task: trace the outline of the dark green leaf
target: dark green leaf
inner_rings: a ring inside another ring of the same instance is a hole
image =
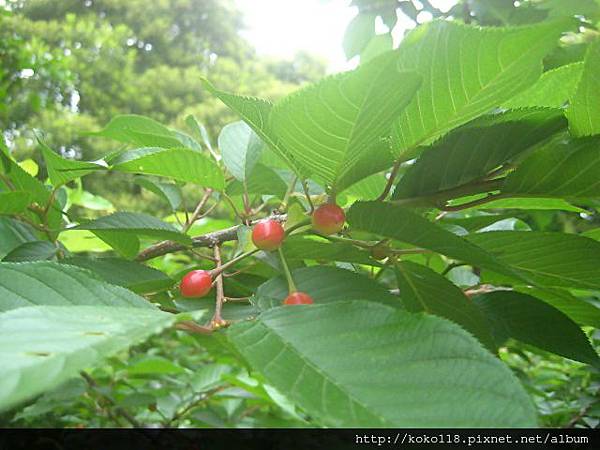
[[[537,298],[525,294],[509,291],[498,291],[479,296],[475,299],[476,303],[489,318],[491,323],[499,329],[498,336],[505,334],[520,341],[568,358],[600,367],[600,359],[592,347],[587,337],[577,325],[563,313]]]
[[[396,263],[398,284],[400,289],[400,296],[409,311],[414,312],[425,312],[449,319],[461,326],[478,338],[488,349],[495,353],[496,346],[490,332],[489,326],[480,311],[466,295],[456,286],[448,280],[434,271],[422,265],[407,261]]]
[[[228,338],[254,369],[324,426],[343,427],[494,427],[535,426],[536,420],[532,403],[510,370],[458,326],[437,317],[411,314],[378,303],[355,301],[317,305],[274,308],[261,314],[257,320],[234,325],[228,329]]]

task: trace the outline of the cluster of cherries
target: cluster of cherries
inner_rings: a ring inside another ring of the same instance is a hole
[[[285,231],[280,223],[271,219],[258,222],[252,229],[252,241],[257,248],[266,251],[273,251],[279,249],[285,237]],[[342,208],[334,204],[325,204],[316,209],[312,216],[312,225],[316,232],[327,235],[338,233],[343,227],[345,220],[345,214]],[[180,292],[183,297],[192,298],[203,297],[210,292],[213,281],[211,271],[201,270],[194,270],[184,276],[180,284]],[[306,293],[290,289],[289,295],[284,299],[283,304],[288,305],[313,304],[313,299]]]

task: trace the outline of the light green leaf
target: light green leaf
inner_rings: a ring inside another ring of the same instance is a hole
[[[205,145],[208,150],[213,154],[215,154],[207,131],[203,124],[200,123],[194,115],[190,115],[186,117],[185,122],[190,129]]]
[[[367,45],[360,54],[361,65],[384,53],[393,49],[393,39],[390,33],[385,34],[377,35],[372,38]]]
[[[287,186],[281,177],[271,168],[262,164],[258,163],[246,181],[246,189],[249,194],[274,195],[279,198],[283,199],[287,190]],[[231,196],[240,195],[244,193],[244,186],[242,182],[235,180],[227,186],[226,193]]]
[[[351,21],[346,28],[343,40],[343,48],[347,59],[351,59],[355,56],[360,54],[375,35],[375,25],[376,15],[374,14],[358,13]]]
[[[88,271],[81,268],[55,262],[39,262],[25,263],[0,263],[0,312],[18,308],[39,305],[62,306],[107,306],[151,309],[155,307],[142,298],[123,288],[105,283],[100,278]]]
[[[243,120],[226,125],[222,130],[218,138],[218,143],[224,164],[231,174],[238,180],[242,181],[246,180],[259,160],[261,156],[264,144],[252,129]]]
[[[577,212],[585,212],[584,209],[574,206],[562,199],[542,198],[507,198],[492,201],[480,206],[476,207],[478,209],[513,209],[536,210],[557,210]]]
[[[64,185],[71,181],[82,177],[88,174],[93,173],[99,170],[104,170],[107,168],[106,164],[66,159],[56,153],[46,145],[43,141],[38,138],[42,154],[46,163],[49,178],[55,188]]]
[[[121,154],[118,158],[111,162],[113,169],[125,172],[159,176],[171,178],[179,181],[193,183],[202,186],[222,190],[225,184],[224,177],[220,168],[214,161],[205,155],[191,149],[181,148],[162,149],[155,147],[148,147],[132,150]]]
[[[600,40],[596,39],[593,43],[589,45],[586,53],[582,75],[575,94],[571,100],[570,104],[566,114],[569,121],[569,126],[570,132],[577,137],[594,135],[600,133]]]
[[[126,369],[127,375],[129,376],[160,375],[171,374],[175,375],[185,373],[185,369],[182,367],[172,362],[165,358],[157,356],[147,356],[139,361],[129,365]]]
[[[409,311],[414,312],[425,312],[449,319],[461,326],[478,338],[488,349],[495,353],[496,346],[490,332],[489,326],[480,311],[466,295],[458,287],[442,276],[425,266],[408,261],[396,263],[396,271],[401,298]]]
[[[578,139],[566,137],[555,139],[534,153],[520,164],[517,169],[508,176],[502,189],[503,193],[523,195],[533,197],[538,195],[544,197],[558,197],[574,199],[581,198],[600,198],[600,137],[582,138]]]
[[[569,22],[562,21],[545,23],[526,27],[504,28],[480,28],[447,21],[435,21],[420,26],[408,35],[398,48],[400,70],[417,70],[423,77],[423,85],[411,103],[401,114],[395,126],[396,154],[404,160],[413,159],[419,152],[418,146],[429,144],[449,131],[489,111],[505,102],[534,83],[542,73],[542,58],[558,44],[558,38]]]
[[[497,291],[479,296],[474,300],[497,330],[498,336],[505,335],[542,349],[568,358],[600,367],[600,358],[594,350],[585,334],[571,319],[557,309],[534,297],[522,293],[507,291]]]
[[[577,235],[552,232],[504,231],[492,231],[467,236],[468,240],[489,252],[505,264],[509,265],[527,277],[543,286],[549,286],[591,289],[600,289],[600,243],[591,239]]]
[[[361,200],[373,200],[377,199],[384,189],[387,181],[383,174],[379,173],[380,174],[374,174],[359,181],[348,188],[343,193]]]
[[[139,176],[134,178],[134,183],[135,183],[152,192],[166,201],[170,206],[172,211],[176,211],[181,206],[182,200],[182,196],[181,189],[176,184],[170,183],[164,183],[147,177]]]
[[[373,301],[397,308],[402,308],[400,298],[389,293],[385,286],[361,274],[340,268],[328,266],[313,266],[293,270],[292,275],[297,289],[310,295],[316,304],[358,299]],[[259,308],[263,310],[281,305],[288,294],[288,286],[285,277],[281,276],[269,280],[261,285],[256,292]]]
[[[84,268],[95,274],[108,283],[124,287],[138,293],[148,293],[163,290],[174,285],[175,281],[159,270],[134,262],[117,258],[93,258],[76,256],[60,260],[61,263]]]
[[[280,141],[272,131],[269,118],[273,106],[269,101],[253,97],[246,97],[233,94],[218,90],[211,83],[206,80],[202,80],[206,89],[222,101],[227,106],[241,117],[254,131],[268,147],[268,148],[289,166],[294,172],[299,173],[298,166],[289,152],[284,149]]]
[[[228,338],[254,369],[322,425],[333,427],[520,427],[536,426],[535,413],[531,401],[509,369],[481,346],[476,340],[458,326],[437,317],[413,314],[372,302],[353,301],[318,305],[275,308],[261,314],[257,320],[233,325],[227,332]]]
[[[44,184],[21,168],[16,162],[3,153],[0,153],[0,171],[3,171],[9,177],[13,190],[21,192],[28,192],[31,196],[31,200],[44,208],[51,200],[51,194],[48,188]],[[56,199],[49,208],[47,224],[51,230],[58,230],[62,223],[62,216],[60,208]],[[28,213],[27,216],[34,222],[39,223],[39,217],[33,213]],[[0,179],[0,187],[7,187],[4,182]],[[53,231],[51,235],[57,235]]]
[[[331,185],[334,191],[340,191],[367,176],[380,171],[391,165],[392,157],[387,138],[394,120],[409,102],[420,84],[421,78],[414,72],[400,72],[395,69],[397,54],[390,52],[351,72],[328,77],[318,83],[302,89],[278,102],[273,108],[270,117],[273,132],[280,138],[285,148],[302,167],[304,175],[310,176],[324,185]]]
[[[347,221],[353,228],[415,245],[419,247],[437,252],[458,260],[467,262],[474,265],[487,268],[511,276],[518,276],[511,269],[482,248],[473,244],[418,215],[409,209],[383,202],[359,202],[354,204],[347,214]]]
[[[110,138],[122,142],[139,146],[146,146],[167,148],[180,147],[184,144],[177,137],[175,133],[163,125],[150,118],[143,116],[130,114],[128,115],[120,115],[113,117],[103,130],[96,132],[90,132],[89,135]]]
[[[161,221],[152,216],[140,213],[122,212],[118,212],[80,225],[72,229],[75,230],[89,230],[127,258],[132,258],[137,254],[140,244],[138,236],[147,236],[152,238],[173,240],[187,245],[191,243],[191,238],[183,234],[170,224]]]
[[[173,323],[175,316],[155,309],[127,308],[110,306],[40,306],[20,308],[0,314],[0,352],[3,362],[0,368],[0,410],[4,410],[53,388],[65,381],[77,376],[79,372],[96,364],[102,359],[143,341]],[[47,289],[36,294],[41,296]]]
[[[543,73],[537,82],[527,89],[503,104],[502,108],[514,108],[541,107],[559,108],[564,107],[566,103],[575,94],[583,69],[583,62],[577,62],[556,68]]]
[[[452,132],[425,150],[416,163],[410,166],[398,183],[393,195],[393,199],[416,197],[429,195],[459,186],[484,177],[488,173],[546,139],[554,133],[567,126],[561,111],[550,109],[530,109],[482,117]]]
[[[21,191],[11,191],[7,192],[0,192],[0,215],[7,215],[18,214],[26,210],[31,202],[31,194],[27,192]]]

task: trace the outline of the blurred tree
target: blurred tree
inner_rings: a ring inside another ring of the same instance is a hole
[[[325,74],[325,63],[307,54],[299,54],[291,61],[261,60],[239,33],[243,28],[243,18],[235,8],[233,0],[165,0],[150,2],[143,0],[17,0],[8,2],[8,10],[0,19],[0,53],[3,63],[0,72],[0,124],[11,147],[21,158],[32,157],[36,145],[31,132],[33,128],[45,129],[48,144],[67,156],[92,160],[117,147],[113,144],[79,135],[80,131],[100,128],[115,115],[131,113],[146,115],[166,124],[185,128],[184,119],[190,113],[196,114],[214,138],[224,124],[236,118],[202,89],[200,78],[205,75],[223,88],[249,95],[260,94],[275,99],[304,83],[316,80]],[[97,190],[104,193],[106,186],[98,185]],[[112,184],[109,194],[114,193],[116,185]],[[94,184],[94,177],[85,181]]]

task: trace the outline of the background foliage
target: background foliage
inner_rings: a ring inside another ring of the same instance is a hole
[[[359,66],[351,72],[325,77],[325,63],[305,53],[288,62],[261,59],[239,34],[244,23],[233,2],[189,0],[150,1],[10,1],[0,17],[0,124],[4,138],[0,152],[0,422],[6,426],[102,427],[107,426],[284,427],[310,426],[558,426],[597,427],[600,422],[600,232],[600,160],[599,1],[461,1],[445,13],[426,1],[354,0],[359,13],[348,26],[343,49]],[[277,254],[254,251],[248,229],[258,218],[284,215],[288,235],[282,248],[298,289],[314,297],[315,306],[279,307],[288,290]],[[238,256],[240,262],[223,273],[224,293],[215,288],[205,299],[181,299],[176,284],[189,269],[210,269]],[[324,236],[312,232],[306,221],[311,209],[331,199],[346,209],[348,226],[340,235]],[[230,326],[206,334],[216,304],[225,299],[223,317]],[[412,22],[416,28],[395,44],[391,33],[399,22]]]

